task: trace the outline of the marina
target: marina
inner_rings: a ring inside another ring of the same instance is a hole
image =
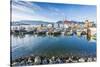
[[[97,60],[97,49],[96,51],[97,45],[97,35],[96,26],[97,28],[96,19],[96,6],[94,5],[90,5],[72,4],[54,3],[39,2],[25,1],[16,1],[14,0],[10,3],[12,3],[11,10],[12,8],[12,19],[10,22],[11,27],[10,25],[11,46],[11,50],[10,54],[11,54],[10,60],[11,66],[27,66],[36,65],[53,64],[72,63],[91,62],[96,62]]]
[[[52,24],[40,24],[36,25],[24,24],[19,24],[15,26],[11,26],[11,30],[12,48],[12,62],[11,60],[12,65],[18,66],[23,65],[32,65],[49,64],[64,63],[68,63],[85,62],[89,62],[96,61],[96,28],[94,24],[87,20],[81,24],[82,25],[64,20],[62,24],[56,24],[58,23]]]

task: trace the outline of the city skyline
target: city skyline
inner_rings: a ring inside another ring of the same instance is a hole
[[[88,19],[89,20],[96,22],[96,6],[94,5],[87,5],[71,4],[62,4],[52,3],[36,2],[20,1],[12,1],[12,21],[28,20],[39,20],[43,21],[56,22],[60,20],[64,20],[66,19],[74,21],[83,21]]]

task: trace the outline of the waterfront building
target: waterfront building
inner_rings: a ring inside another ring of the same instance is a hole
[[[49,24],[48,23],[47,28],[51,28],[54,27],[54,24]]]
[[[85,20],[84,27],[85,28],[93,27],[93,22],[88,21],[90,20]]]
[[[11,26],[11,30],[14,31],[15,30],[19,30],[19,26],[17,25],[15,26]]]
[[[64,23],[65,28],[71,26],[71,22],[67,20],[65,20]]]
[[[91,29],[90,27],[91,32],[91,36],[97,35],[96,34],[96,27],[92,27]]]
[[[91,22],[87,20],[86,19],[84,26],[85,29],[87,29],[86,33],[87,31],[87,39],[90,40],[91,38],[95,33],[92,32],[96,32],[96,28],[93,29],[93,22]]]

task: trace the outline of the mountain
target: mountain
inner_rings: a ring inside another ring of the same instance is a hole
[[[42,24],[49,24],[54,22],[50,22],[42,21],[21,21],[21,22],[26,24],[30,24],[34,25],[35,23],[35,25]]]
[[[65,22],[71,23],[80,23],[77,21],[68,21],[68,20]],[[65,21],[58,21],[55,23],[59,24],[63,24],[64,22]]]
[[[36,21],[28,20],[23,20],[21,21],[11,22],[11,25],[15,25],[13,26],[18,25],[34,25],[43,24],[47,25],[48,24],[52,24],[53,22],[40,21]]]
[[[55,23],[59,24],[63,24],[65,22],[61,21],[58,21]]]
[[[54,24],[54,22],[49,22],[43,21],[39,21],[27,20],[23,20],[19,21],[11,22],[12,27],[13,26],[20,25],[35,25],[44,24],[45,25],[50,24]],[[68,23],[79,23],[81,22],[73,21],[69,21],[67,20]],[[65,22],[63,21],[58,21],[55,23],[59,24],[63,24]]]

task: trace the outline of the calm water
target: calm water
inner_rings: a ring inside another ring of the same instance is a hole
[[[96,42],[93,42],[87,41],[87,39],[83,37],[78,37],[74,35],[75,36],[56,36],[58,37],[50,36],[45,36],[29,35],[22,35],[18,36],[20,35],[17,36],[11,35],[12,39],[12,59],[14,59],[21,56],[27,56],[32,54],[35,55],[50,56],[55,56],[70,55],[85,56],[92,55],[90,56],[96,55]]]

